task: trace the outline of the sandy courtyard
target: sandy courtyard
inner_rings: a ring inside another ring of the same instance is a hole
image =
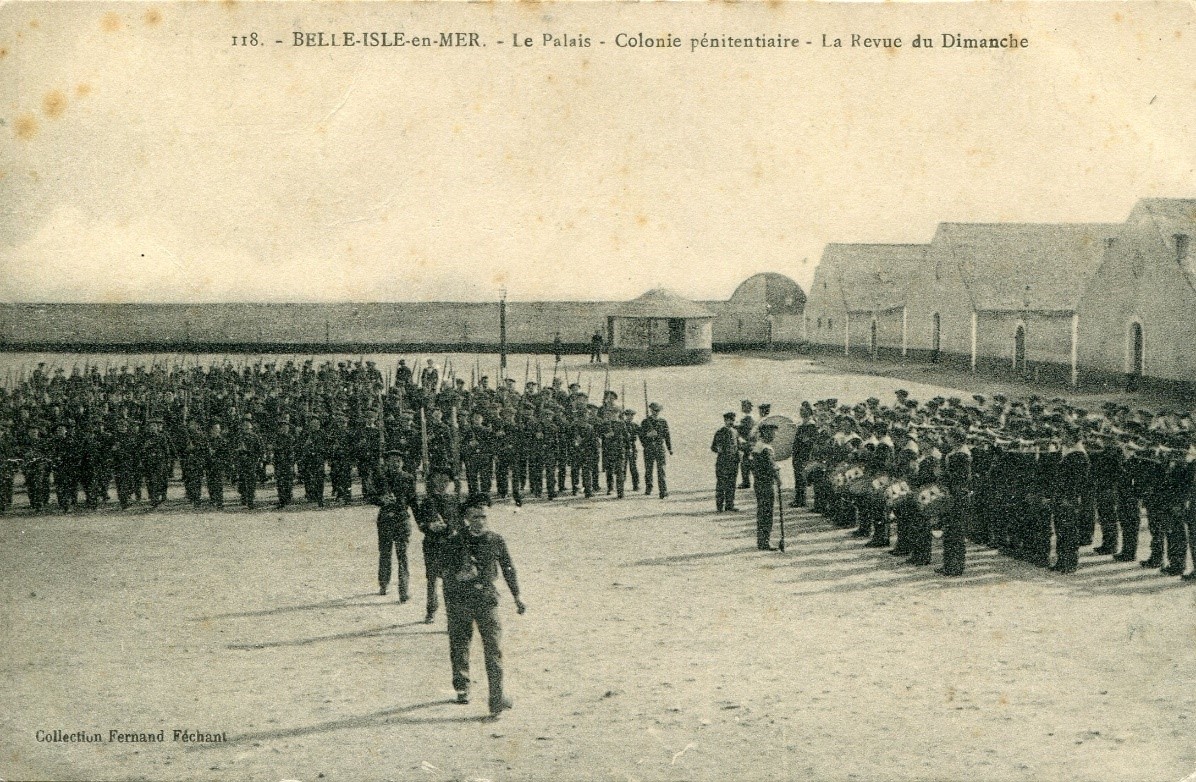
[[[745,396],[791,413],[803,398],[886,399],[901,385],[921,400],[945,390],[884,378],[832,374],[806,362],[718,357],[711,367],[612,372],[612,386],[641,408],[643,379],[673,428],[676,457],[669,465],[671,497],[577,498],[494,506],[490,523],[508,539],[529,611],[518,617],[503,587],[505,675],[516,707],[496,721],[485,719],[484,666],[475,639],[473,704],[453,704],[443,617],[423,625],[423,568],[416,531],[411,546],[412,603],[377,595],[374,508],[362,505],[327,511],[193,513],[180,507],[64,517],[14,514],[0,520],[0,660],[5,698],[0,715],[0,779],[519,780],[857,779],[862,780],[1175,780],[1196,773],[1196,586],[1086,553],[1076,576],[1057,576],[970,546],[966,576],[948,580],[861,544],[814,515],[786,512],[787,553],[756,551],[752,493],[741,490],[739,514],[714,515],[711,437],[723,413]],[[42,742],[36,734],[54,732],[166,732],[163,744]],[[172,742],[175,728],[227,735],[225,744]],[[582,377],[600,389],[602,374]]]

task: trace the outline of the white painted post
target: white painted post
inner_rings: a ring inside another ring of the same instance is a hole
[[[977,313],[974,309],[971,315],[971,333],[970,337],[971,355],[971,371],[975,374],[977,366]]]
[[[1079,317],[1078,313],[1073,313],[1071,321],[1071,352],[1070,356],[1071,362],[1071,386],[1075,388],[1078,384],[1078,331]]]

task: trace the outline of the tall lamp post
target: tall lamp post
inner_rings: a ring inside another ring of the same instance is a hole
[[[507,365],[507,342],[506,319],[506,301],[507,289],[504,287],[500,289],[499,319],[500,335],[500,369],[505,372]]]

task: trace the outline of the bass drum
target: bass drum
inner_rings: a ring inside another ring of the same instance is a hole
[[[776,430],[772,443],[775,461],[782,461],[791,457],[797,432],[797,426],[789,417],[782,415],[770,415],[763,419],[757,424],[756,429],[766,424],[775,426]]]

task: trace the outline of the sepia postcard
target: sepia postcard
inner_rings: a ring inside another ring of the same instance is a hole
[[[1189,2],[101,2],[27,0],[0,4],[0,781],[5,780],[1196,780],[1196,6]]]

